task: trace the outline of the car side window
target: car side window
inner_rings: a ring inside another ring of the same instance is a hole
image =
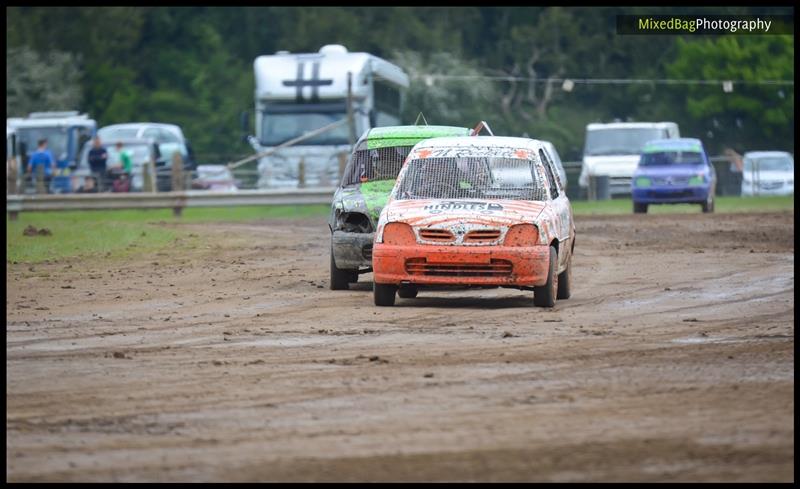
[[[157,129],[153,128],[148,128],[143,132],[142,137],[145,138],[151,138],[157,140],[158,140],[158,133]]]
[[[172,132],[168,130],[164,129],[158,129],[158,141],[164,143],[180,143],[179,137]]]
[[[546,152],[541,149],[539,151],[539,155],[544,167],[547,178],[549,183],[551,199],[555,199],[559,196],[559,192],[558,188],[554,174],[552,163],[546,153]]]

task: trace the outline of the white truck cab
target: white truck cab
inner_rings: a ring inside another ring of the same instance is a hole
[[[610,194],[631,194],[631,178],[638,164],[643,147],[648,141],[656,139],[672,139],[680,137],[678,126],[675,122],[615,122],[613,123],[591,123],[587,125],[582,167],[578,185],[584,189],[588,188],[590,177],[605,175],[609,177]]]
[[[34,112],[23,118],[7,118],[7,135],[10,128],[14,131],[19,156],[23,159],[22,163],[26,163],[28,155],[34,152],[40,139],[47,139],[49,148],[56,159],[59,168],[75,168],[80,147],[95,134],[97,126],[95,121],[86,114],[82,114],[77,111],[62,111],[58,112]]]
[[[399,125],[403,93],[409,85],[409,78],[400,67],[368,53],[358,52],[351,53],[342,45],[325,45],[316,53],[291,53],[280,51],[273,55],[258,56],[254,61],[255,87],[255,136],[248,139],[254,150],[259,153],[335,122],[345,120],[347,116],[348,82],[349,77],[354,127],[345,124],[306,140],[280,150],[259,160],[259,188],[314,186],[335,186],[340,179],[340,158],[347,155],[358,136],[373,127]]]

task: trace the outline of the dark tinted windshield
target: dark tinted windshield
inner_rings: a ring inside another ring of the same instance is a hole
[[[59,160],[64,160],[68,158],[67,152],[68,132],[67,128],[49,127],[51,128],[21,128],[17,129],[17,137],[19,142],[24,143],[27,156],[36,151],[39,139],[48,139],[47,149],[51,151],[54,157]]]
[[[675,151],[673,152],[656,152],[643,154],[639,164],[641,166],[656,166],[679,165],[700,165],[704,163],[702,153],[694,151]]]
[[[268,106],[262,115],[261,144],[265,146],[274,146],[346,118],[346,106],[342,103],[308,105],[292,104]],[[349,129],[346,123],[330,130],[297,144],[306,145],[338,145],[349,144]]]
[[[452,157],[450,158],[432,158],[418,159],[408,162],[402,181],[397,189],[396,198],[400,200],[413,199],[468,199],[472,198],[485,199],[546,200],[546,190],[543,181],[532,161],[524,159],[497,157]]]
[[[584,154],[600,156],[605,155],[636,155],[640,154],[646,143],[651,140],[665,138],[666,136],[666,131],[661,129],[645,128],[627,128],[623,129],[600,129],[587,131],[586,144]]]
[[[392,180],[397,177],[408,154],[413,146],[396,146],[372,149],[362,149],[355,151],[346,168],[342,183],[343,186],[352,185],[368,181],[383,180]]]

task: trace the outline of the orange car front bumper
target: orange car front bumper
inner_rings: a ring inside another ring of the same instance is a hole
[[[476,246],[388,245],[384,243],[375,243],[373,250],[373,268],[374,282],[382,284],[394,284],[409,283],[423,285],[483,285],[540,286],[546,283],[549,266],[549,245],[524,246]]]

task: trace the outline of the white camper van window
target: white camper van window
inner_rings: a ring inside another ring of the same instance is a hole
[[[263,113],[262,125],[261,144],[265,146],[271,146],[280,144],[314,130],[346,118],[346,112],[326,112],[270,113]],[[349,144],[349,129],[346,125],[342,125],[298,144],[307,145],[322,145]]]

